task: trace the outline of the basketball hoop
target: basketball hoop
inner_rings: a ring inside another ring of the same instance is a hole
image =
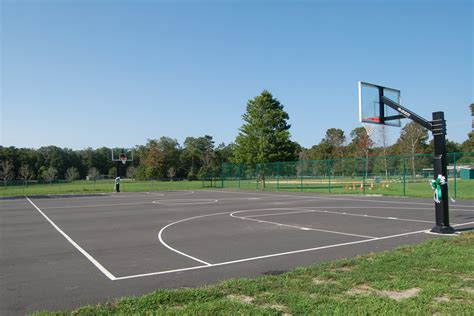
[[[123,164],[125,165],[127,161],[127,156],[125,155],[127,154],[121,153],[119,157],[119,159],[122,163]]]
[[[371,123],[380,124],[381,122],[381,121],[380,117],[365,117],[361,119],[361,122]]]
[[[362,122],[362,125],[366,131],[367,135],[370,137],[372,136],[375,130],[375,128],[376,126],[369,123],[370,124],[366,124],[365,122]]]

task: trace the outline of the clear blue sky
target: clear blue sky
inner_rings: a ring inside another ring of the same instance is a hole
[[[473,1],[159,1],[66,0],[44,1],[1,0],[1,145],[38,148],[47,144],[76,149],[104,146],[131,146],[146,143],[147,139],[169,136],[182,143],[186,136],[212,135],[217,142],[234,142],[248,101],[266,88],[283,104],[290,117],[292,139],[307,148],[319,142],[328,128],[337,127],[348,133],[358,125],[357,81],[362,80],[401,89],[403,104],[428,119],[433,111],[444,110],[448,124],[448,139],[463,142],[472,128],[468,105],[474,101],[473,64]]]

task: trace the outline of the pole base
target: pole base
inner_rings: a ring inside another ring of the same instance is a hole
[[[455,229],[450,226],[436,226],[432,228],[430,232],[441,234],[453,234],[455,233]]]

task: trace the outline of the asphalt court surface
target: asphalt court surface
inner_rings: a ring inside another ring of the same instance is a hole
[[[389,249],[400,245],[420,242],[437,236],[425,232],[434,227],[434,208],[432,200],[365,196],[353,196],[220,190],[198,190],[194,191],[130,192],[96,195],[44,196],[0,199],[0,270],[2,285],[0,289],[0,315],[23,314],[37,310],[69,310],[85,304],[103,303],[118,297],[143,294],[158,288],[173,288],[204,285],[235,277],[248,277],[284,271],[300,266]],[[460,231],[474,229],[474,201],[459,201],[450,205],[451,224]]]

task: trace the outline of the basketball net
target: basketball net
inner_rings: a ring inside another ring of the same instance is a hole
[[[119,158],[119,160],[123,163],[121,164],[125,165],[127,161],[127,156],[125,154],[121,154]]]
[[[368,123],[362,123],[362,125],[366,131],[366,132],[369,137],[373,137],[372,136],[376,129],[376,126],[372,124]]]

